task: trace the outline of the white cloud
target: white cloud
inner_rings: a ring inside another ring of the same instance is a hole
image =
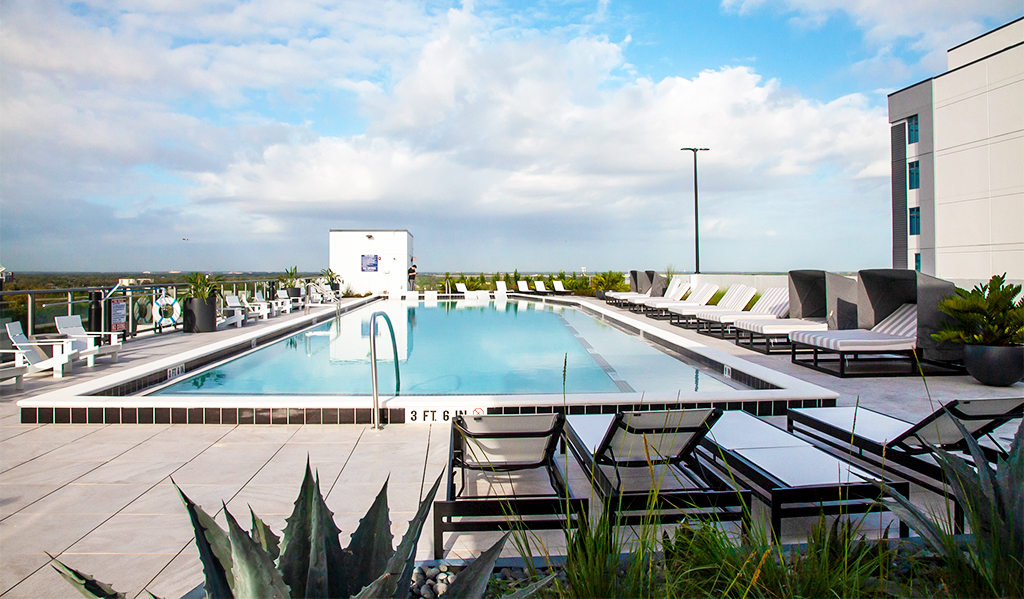
[[[771,6],[798,14],[790,20],[793,25],[802,28],[821,27],[831,16],[841,12],[846,14],[862,29],[869,45],[887,56],[884,60],[872,60],[871,64],[861,65],[861,70],[870,70],[888,62],[897,74],[910,68],[917,72],[937,73],[946,69],[946,50],[985,32],[988,28],[986,21],[991,20],[1001,23],[1019,17],[1023,8],[1020,0],[987,0],[980,2],[956,0],[903,0],[896,2],[888,0],[722,0],[722,7],[746,15],[762,7]],[[893,44],[902,40],[907,42],[910,48],[922,56],[910,66],[890,55]]]
[[[339,8],[310,3],[199,4],[142,2],[93,6],[96,22],[121,15],[103,27],[87,27],[84,19],[44,14],[24,5],[6,11],[1,45],[6,69],[2,87],[5,232],[22,226],[21,235],[5,234],[5,266],[42,259],[49,268],[64,268],[66,244],[19,242],[29,230],[41,237],[49,233],[23,224],[55,210],[79,214],[78,226],[104,230],[106,243],[125,245],[124,232],[147,237],[129,241],[150,251],[120,252],[121,261],[146,259],[135,268],[272,268],[304,260],[303,268],[321,268],[327,228],[379,226],[413,228],[423,269],[626,267],[687,263],[691,228],[691,156],[678,148],[696,143],[713,149],[700,155],[701,211],[708,266],[729,269],[877,266],[889,254],[888,199],[888,128],[884,111],[859,93],[824,103],[808,99],[744,65],[705,71],[691,79],[669,77],[656,81],[633,73],[623,57],[623,45],[580,27],[568,36],[515,27],[515,18],[475,14],[471,5],[434,13],[414,3],[363,3]],[[252,102],[250,91],[285,98],[320,94],[329,88],[355,92],[366,132],[343,136],[320,135],[306,126],[280,122]],[[157,199],[160,191],[131,169],[151,164],[194,184],[179,187],[178,200]],[[203,114],[202,106],[236,106],[233,122],[220,122]],[[798,236],[823,249],[814,252],[780,241]],[[223,264],[181,263],[208,259],[212,247]],[[766,231],[778,238],[764,250]],[[86,256],[73,256],[86,269],[91,263]]]

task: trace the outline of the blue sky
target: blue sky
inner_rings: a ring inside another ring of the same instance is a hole
[[[890,249],[887,93],[944,71],[945,50],[1024,14],[1022,0],[969,3],[942,1],[807,0],[464,2],[369,1],[327,2],[108,0],[69,3],[10,1],[0,6],[0,263],[12,270],[278,270],[297,263],[303,271],[326,267],[328,229],[407,228],[414,234],[420,271],[690,268],[693,262],[692,159],[681,146],[711,147],[700,156],[701,262],[703,271],[782,271],[798,268],[845,270],[888,266]]]

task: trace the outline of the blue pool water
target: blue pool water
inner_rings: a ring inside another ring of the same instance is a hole
[[[164,387],[155,394],[315,394],[370,395],[371,389],[369,354],[369,318],[373,311],[385,310],[396,327],[402,395],[555,394],[563,392],[563,363],[566,393],[683,392],[730,389],[726,383],[577,310],[518,301],[497,303],[440,302],[435,308],[421,304],[376,303]],[[377,346],[380,393],[390,395],[396,388],[390,334],[380,318]]]

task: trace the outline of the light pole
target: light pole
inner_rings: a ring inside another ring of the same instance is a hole
[[[709,148],[701,148],[691,147],[689,148],[681,148],[681,151],[689,151],[693,152],[694,175],[693,179],[694,183],[694,203],[695,225],[695,274],[699,274],[699,229],[698,206],[698,193],[697,170],[697,152],[702,151],[709,151]]]

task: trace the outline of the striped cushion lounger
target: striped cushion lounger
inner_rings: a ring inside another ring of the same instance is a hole
[[[917,319],[917,304],[904,304],[870,330],[860,329],[820,331],[796,331],[789,334],[792,345],[792,362],[829,374],[842,377],[853,376],[912,375],[916,373]],[[860,360],[862,356],[875,356],[869,359],[877,362],[905,358],[909,363],[909,370],[902,372],[882,371],[849,373],[848,367],[851,356],[855,360]],[[810,349],[811,358],[798,359],[797,351],[800,347]],[[839,359],[821,359],[821,354],[837,354]],[[838,370],[828,367],[827,363],[838,363]]]
[[[682,276],[674,276],[667,287],[663,296],[655,298],[644,296],[627,298],[627,303],[630,310],[636,312],[645,312],[647,302],[670,301],[678,301],[691,289],[689,284]]]
[[[791,352],[790,334],[796,331],[828,331],[828,324],[823,320],[781,318],[775,319],[752,319],[744,317],[735,320],[732,324],[736,335],[735,342],[737,346],[767,354],[780,350],[787,352]]]
[[[756,292],[755,288],[741,284],[736,284],[729,287],[716,306],[697,305],[693,306],[676,306],[668,308],[670,319],[670,324],[688,328],[692,325],[696,327],[698,312],[707,311],[738,311],[743,309]]]
[[[723,339],[734,334],[733,323],[739,319],[751,319],[756,320],[765,319],[772,320],[781,318],[788,314],[789,310],[788,288],[768,288],[749,311],[740,310],[736,311],[728,310],[704,310],[697,313],[698,332],[709,335],[716,336]]]

